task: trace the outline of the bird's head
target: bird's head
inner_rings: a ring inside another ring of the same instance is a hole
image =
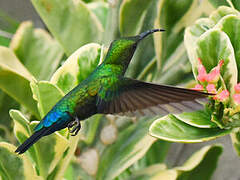
[[[108,64],[123,65],[126,69],[134,53],[139,42],[147,36],[155,32],[164,31],[163,29],[154,29],[142,33],[136,36],[128,37],[124,37],[113,41],[110,46],[108,52],[104,61],[105,64]]]

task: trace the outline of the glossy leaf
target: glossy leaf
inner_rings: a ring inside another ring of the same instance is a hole
[[[38,170],[43,177],[47,177],[48,174],[52,172],[55,167],[58,163],[62,156],[68,146],[68,140],[64,138],[64,137],[57,133],[48,136],[48,138],[43,138],[41,139],[27,151],[37,165]],[[10,113],[11,116],[14,121],[14,131],[15,135],[20,143],[23,143],[29,136],[33,134],[33,130],[36,125],[38,122],[34,121],[30,123],[19,111],[15,110],[11,110]],[[48,156],[45,155],[48,154]]]
[[[238,75],[237,69],[236,62],[234,54],[234,50],[231,43],[229,38],[228,37],[225,33],[221,31],[216,29],[212,29],[203,34],[198,40],[196,50],[197,56],[201,59],[203,64],[207,71],[208,72],[217,65],[220,60],[224,60],[224,65],[222,68],[221,74],[224,80],[228,90],[232,92],[234,91],[234,85],[237,84],[237,73]]]
[[[62,157],[69,145],[69,141],[64,137],[58,133],[54,133],[54,134],[47,136],[49,137],[44,137],[37,142],[34,146],[35,146],[35,151],[37,155],[38,159],[39,170],[41,171],[43,177],[44,177],[48,174],[50,174],[62,159]],[[40,122],[34,121],[30,123],[31,135],[33,132],[34,127]],[[48,154],[48,156],[45,155]]]
[[[0,121],[0,125],[3,125],[9,128],[10,128],[10,126],[12,122],[10,117],[9,116],[9,109],[15,109],[19,108],[19,104],[12,98],[8,95],[2,91],[0,89],[0,112],[1,116]]]
[[[235,8],[239,11],[240,11],[240,5],[238,0],[232,0],[232,2]]]
[[[219,28],[228,35],[229,38],[233,47],[234,51],[235,58],[238,70],[239,72],[240,70],[240,29],[240,13],[239,16],[232,15],[228,15],[221,19],[221,21],[215,26]],[[238,72],[238,83],[240,80],[240,76]]]
[[[18,28],[19,22],[19,21],[12,17],[7,13],[6,8],[4,11],[3,8],[1,8],[0,11],[0,22],[1,30],[3,30],[9,33],[15,33],[16,29]]]
[[[0,162],[1,160],[0,167],[0,178],[5,180],[18,179],[27,179],[25,180],[31,179],[42,180],[42,178],[38,176],[33,166],[31,161],[24,155],[20,156],[18,155],[14,152],[16,148],[16,147],[8,143],[4,142],[0,142]]]
[[[66,54],[69,55],[82,46],[88,43],[93,42],[100,42],[102,38],[103,27],[93,12],[92,13],[85,3],[81,1],[67,0],[32,0],[33,5],[51,32],[54,36],[59,42],[62,46]]]
[[[211,4],[206,1],[200,1],[202,2],[188,0],[186,1],[182,0],[177,2],[173,0],[165,0],[163,1],[159,1],[158,6],[158,14],[154,26],[156,28],[162,28],[166,29],[166,33],[154,33],[154,40],[156,55],[158,60],[157,63],[159,68],[167,62],[171,60],[170,57],[175,51],[177,51],[183,39],[184,32],[184,28],[189,25],[202,15],[203,13],[208,14],[214,9]]]
[[[51,82],[55,84],[65,93],[69,92],[69,91],[84,79],[95,69],[98,64],[100,60],[101,49],[99,44],[91,43],[80,48],[69,57],[64,63],[54,74],[51,79]]]
[[[225,5],[223,6],[225,6],[229,5],[228,4],[227,0],[219,0],[221,1],[217,0],[208,0],[213,6],[217,8],[217,7]]]
[[[158,138],[163,140],[177,142],[194,143],[208,141],[216,138],[222,136],[229,134],[231,132],[230,128],[229,130],[224,130],[217,128],[198,128],[187,124],[183,122],[173,115],[169,115],[165,116],[154,121],[150,127],[149,130],[151,135]]]
[[[59,179],[63,178],[65,170],[69,167],[68,166],[70,163],[77,147],[78,142],[80,137],[80,133],[77,133],[79,134],[75,136],[71,136],[69,139],[69,146],[66,150],[62,156],[60,161],[55,168],[52,173],[52,174],[48,175],[54,179]]]
[[[185,32],[184,41],[188,54],[190,62],[191,62],[193,69],[194,76],[196,77],[197,73],[197,66],[198,64],[197,59],[199,56],[199,52],[197,53],[196,51],[197,45],[199,49],[199,45],[195,44],[199,41],[200,37],[206,39],[211,33],[211,31],[218,31],[218,30],[221,25],[216,25],[216,29],[214,30],[212,29],[215,25],[219,21],[226,16],[231,15],[238,14],[238,12],[237,11],[225,6],[222,6],[212,13],[209,18],[202,18],[196,21],[194,25],[187,28]],[[206,48],[204,49],[209,51],[209,53],[212,52],[211,58],[220,58],[219,55],[224,52],[218,52],[222,47],[222,50],[224,50],[224,46],[227,46],[227,51],[232,51],[232,47],[231,43],[228,39],[228,38],[224,33],[219,31],[220,34],[222,34],[218,38],[217,42],[212,42],[211,48],[209,44]],[[226,42],[228,44],[222,44],[221,40]],[[224,54],[228,56],[228,55],[232,56],[232,54],[227,53],[229,54]],[[217,46],[213,44],[220,43],[218,46]],[[219,59],[214,61],[217,63]],[[209,61],[207,60],[201,59],[204,61]],[[233,64],[233,66],[233,71],[235,68]],[[215,50],[215,54],[214,53],[213,49]],[[205,57],[210,55],[209,54],[205,56]],[[213,62],[211,66],[212,67],[213,66]],[[213,45],[216,46],[213,48]],[[223,39],[219,39],[220,37]],[[212,56],[214,55],[216,56],[214,57]],[[230,66],[229,64],[229,67],[231,70]],[[207,70],[209,70],[209,66]],[[233,79],[235,78],[234,76]]]
[[[202,110],[200,111],[190,112],[186,112],[179,114],[174,115],[176,118],[192,126],[202,128],[215,128],[218,126],[215,123],[211,122],[211,112],[210,112],[206,110]]]
[[[127,70],[127,74],[126,75],[131,77],[133,78],[137,78],[141,72],[147,65],[155,56],[154,45],[153,39],[153,35],[150,35],[150,36],[146,38],[140,43],[139,44],[135,53]],[[152,29],[156,15],[157,9],[157,5],[158,1],[151,1],[148,6],[150,6],[144,11],[146,11],[145,15],[141,17],[143,22],[142,21],[143,26],[139,27],[139,31],[137,28],[137,31],[142,32]],[[135,2],[137,1],[133,1],[131,2]],[[127,9],[127,5],[126,3],[126,7]],[[160,33],[162,32],[158,32],[158,34]],[[138,16],[137,20],[139,18]]]
[[[218,161],[220,155],[221,155],[222,151],[222,147],[217,145],[214,145],[210,146],[206,146],[202,148],[193,154],[183,165],[175,167],[169,170],[165,164],[155,164],[139,170],[133,173],[129,180],[149,180],[147,179],[156,180],[162,179],[167,180],[181,180],[204,179],[209,180],[213,174],[213,173],[216,168]]]
[[[46,81],[41,81],[39,82],[32,82],[31,85],[32,90],[33,94],[33,98],[38,102],[38,108],[42,119],[51,109],[64,95],[64,94],[58,87],[51,83]]]
[[[162,28],[166,29],[166,32],[159,34],[154,35],[154,42],[156,47],[155,48],[158,61],[158,67],[159,69],[160,65],[164,64],[169,55],[174,52],[175,49],[182,40],[183,38],[183,32],[178,32],[176,33],[171,31],[174,26],[181,18],[187,11],[190,7],[192,3],[193,2],[189,0],[185,1],[179,1],[177,2],[172,0],[168,1],[169,0],[165,0],[158,3],[158,13],[157,17],[155,21],[155,27],[158,28]],[[168,38],[168,36],[172,36],[174,38]]]
[[[231,135],[232,143],[233,143],[233,147],[234,147],[236,152],[239,157],[240,155],[240,131],[238,130],[237,132],[233,132]]]
[[[206,146],[201,149],[193,154],[182,166],[179,166],[172,169],[164,170],[159,171],[156,175],[154,175],[151,179],[158,180],[156,179],[176,180],[192,180],[190,179],[202,180],[200,179],[210,180],[213,173],[216,168],[219,157],[220,156],[222,152],[222,147],[220,146],[214,145],[212,146]]]
[[[209,18],[213,21],[214,21],[215,24],[219,22],[224,16],[231,15],[239,15],[239,12],[236,10],[232,8],[225,6],[220,6],[216,11],[212,12],[212,13]]]
[[[2,36],[0,36],[0,46],[3,46],[8,47],[10,43],[10,39]]]
[[[174,169],[178,171],[179,175],[178,180],[192,180],[190,179],[202,180],[200,179],[210,180],[217,166],[218,159],[222,152],[222,147],[217,145],[213,145],[211,146],[206,146],[202,148],[198,151],[193,154],[182,166],[174,168]]]
[[[202,34],[203,34],[209,29],[213,27],[214,27],[215,23],[211,20],[208,18],[199,18],[195,23],[195,24],[187,28],[186,27],[184,38],[184,44],[186,48],[188,55],[188,57],[192,65],[193,69],[193,73],[196,78],[197,75],[197,68],[198,64],[197,59],[198,58],[196,52],[196,42]]]
[[[16,100],[18,102],[26,107],[30,111],[35,115],[38,117],[39,116],[38,114],[37,105],[35,101],[32,97],[32,93],[30,87],[30,82],[35,80],[34,78],[20,62],[14,54],[10,49],[4,47],[0,47],[0,88],[6,93]]]
[[[98,167],[97,179],[113,179],[117,176],[124,170],[135,162],[143,156],[150,147],[155,140],[156,139],[148,135],[148,128],[152,120],[148,119],[144,118],[146,119],[142,119],[138,124],[132,125],[125,129],[121,131],[116,142],[105,149],[105,150],[101,156],[100,162]]]
[[[140,169],[140,170],[133,173],[128,180],[149,180],[149,179],[153,180],[157,180],[157,178],[166,179],[166,180],[170,180],[170,176],[173,179],[177,177],[177,173],[172,170],[167,170],[167,166],[164,164],[159,164],[159,163],[147,167],[143,169]],[[154,177],[157,173],[158,175],[155,177]],[[162,172],[161,174],[160,176],[160,172]]]
[[[39,80],[48,80],[59,64],[60,61],[63,54],[63,52],[60,46],[57,41],[52,38],[47,32],[41,29],[34,29],[31,22],[23,22],[19,27],[11,42],[10,48],[14,51],[16,55],[19,59],[32,74]]]
[[[106,28],[107,20],[108,13],[109,9],[109,4],[106,3],[106,2],[98,1],[100,2],[96,2],[88,3],[87,6],[96,16],[101,23],[104,29]]]
[[[119,12],[120,6],[122,2],[122,0],[118,1],[108,1],[109,6],[108,15],[106,21],[107,21],[105,29],[106,29],[103,36],[103,43],[106,44],[110,44],[112,41],[113,40],[119,37],[119,16],[120,16]]]
[[[151,4],[152,0],[145,1],[131,0],[124,0],[121,5],[119,14],[120,12],[119,26],[122,36],[133,36],[139,34],[143,25],[146,14],[150,4]]]
[[[83,140],[85,143],[89,145],[93,143],[94,139],[95,139],[99,124],[100,124],[100,121],[102,117],[102,115],[98,114],[99,115],[95,115],[91,117],[86,120],[85,121],[83,125],[83,130],[81,132],[82,136],[84,137]]]

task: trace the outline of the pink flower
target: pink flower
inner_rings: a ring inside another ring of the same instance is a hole
[[[197,84],[197,86],[196,84],[194,88],[190,88],[193,90],[200,91],[204,90],[203,86],[199,84]]]
[[[233,97],[234,100],[239,106],[240,102],[240,94],[234,94]]]
[[[207,79],[207,73],[205,67],[203,66],[200,58],[198,58],[199,63],[198,70],[198,74],[197,79],[201,82],[205,82]]]
[[[206,88],[209,94],[210,93],[216,94],[217,92],[216,88],[214,84],[208,84]]]
[[[228,90],[223,90],[222,92],[216,95],[215,95],[213,99],[218,100],[222,102],[226,101],[228,99],[229,95],[229,94]]]
[[[222,66],[224,62],[224,60],[220,60],[217,66],[212,69],[210,73],[207,74],[207,76],[206,81],[210,83],[215,83],[219,80],[220,74],[220,69]]]
[[[234,88],[235,88],[235,92],[238,93],[240,93],[240,83],[236,84]]]

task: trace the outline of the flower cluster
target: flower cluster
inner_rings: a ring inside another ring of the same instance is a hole
[[[235,93],[237,93],[233,95],[234,103],[235,101],[236,105],[240,105],[240,83],[239,83],[236,85],[235,85],[234,89],[235,87]]]
[[[205,89],[206,89],[208,93],[215,94],[213,98],[215,100],[222,102],[227,102],[229,98],[229,92],[228,90],[224,90],[221,88],[217,88],[217,84],[220,78],[220,70],[224,63],[224,60],[220,60],[217,66],[212,69],[209,73],[207,73],[205,67],[204,67],[200,58],[198,58],[199,65],[198,66],[198,73],[197,80],[201,83],[199,84],[198,84],[192,89],[201,91]],[[240,93],[240,85],[239,85],[238,89]],[[240,94],[239,92],[239,104],[240,102]]]

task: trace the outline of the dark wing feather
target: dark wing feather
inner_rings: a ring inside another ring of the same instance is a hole
[[[103,98],[99,96],[97,100],[98,113],[109,114],[128,114],[130,113],[143,115],[148,114],[160,114],[164,115],[170,113],[178,113],[186,111],[192,111],[202,109],[203,107],[201,103],[197,100],[202,100],[207,98],[210,94],[193,90],[156,84],[144,82],[128,78],[122,78],[115,85],[108,90],[105,90],[107,95]]]

